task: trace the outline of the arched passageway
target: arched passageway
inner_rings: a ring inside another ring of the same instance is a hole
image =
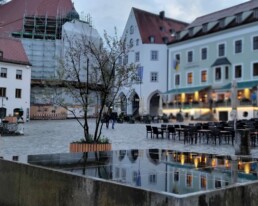
[[[156,93],[151,97],[150,102],[149,109],[150,107],[149,112],[150,110],[150,115],[155,116],[157,116],[159,113],[159,97],[160,99],[159,93]]]

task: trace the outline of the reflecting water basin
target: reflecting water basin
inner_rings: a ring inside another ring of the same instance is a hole
[[[201,153],[181,152],[170,150],[157,149],[139,150],[122,150],[105,152],[71,153],[43,155],[32,155],[28,156],[28,163],[70,172],[80,175],[84,175],[107,180],[145,189],[176,194],[184,194],[215,189],[223,188],[233,184],[243,183],[257,180],[257,159],[249,157],[231,156],[218,155]]]

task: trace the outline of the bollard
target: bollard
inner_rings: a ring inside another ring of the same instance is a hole
[[[235,154],[238,155],[250,155],[250,132],[251,131],[243,129],[245,130],[243,130],[239,131],[240,140],[239,141],[239,148],[236,149],[236,147],[237,143],[236,142],[235,149]],[[238,139],[236,136],[235,139]]]

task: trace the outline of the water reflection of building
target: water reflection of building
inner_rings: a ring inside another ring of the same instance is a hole
[[[255,180],[257,180],[257,160],[250,158],[240,158],[233,161],[230,156],[222,156],[207,154],[202,154],[186,152],[180,152],[168,150],[150,149],[148,150],[125,150],[106,152],[78,153],[72,154],[62,154],[29,156],[28,161],[31,164],[35,164],[76,173],[80,175],[90,176],[113,181],[115,182],[150,190],[180,194],[184,194],[188,193],[225,187],[234,183],[240,183]],[[236,174],[235,178],[232,174]]]

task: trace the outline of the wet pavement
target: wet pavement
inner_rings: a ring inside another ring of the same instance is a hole
[[[34,121],[26,122],[24,126],[24,136],[12,136],[0,137],[0,156],[8,159],[13,156],[27,155],[30,154],[44,154],[65,153],[69,152],[69,143],[81,139],[83,135],[82,129],[76,120],[36,120]],[[130,149],[148,149],[153,148],[164,149],[168,149],[180,151],[208,153],[216,154],[231,155],[235,155],[235,150],[234,146],[226,144],[219,145],[200,143],[192,145],[190,144],[184,144],[183,141],[176,140],[146,138],[146,128],[145,124],[131,124],[125,123],[123,124],[116,124],[114,129],[108,128],[110,129],[103,128],[102,134],[110,139],[113,150]],[[251,154],[256,157],[258,157],[258,147],[251,149]],[[89,125],[92,130],[94,125],[94,120],[90,120]]]

